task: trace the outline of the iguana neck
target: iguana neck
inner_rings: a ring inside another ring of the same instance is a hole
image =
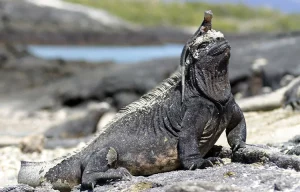
[[[186,80],[187,78],[186,84],[187,90],[192,90],[193,94],[199,94],[199,93],[203,95],[210,100],[214,102],[221,103],[221,104],[225,103],[230,99],[231,93],[231,89],[230,82],[228,77],[227,66],[222,70],[218,70],[212,67],[209,69],[202,68],[198,68],[197,65],[191,65],[188,70],[186,76]],[[187,94],[187,97],[192,96],[189,94]]]

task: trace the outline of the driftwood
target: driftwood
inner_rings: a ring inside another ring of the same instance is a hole
[[[237,100],[238,105],[239,105],[244,112],[251,111],[262,111],[275,109],[281,107],[285,105],[294,105],[293,101],[291,99],[287,100],[286,98],[287,96],[292,97],[296,100],[297,100],[297,95],[290,95],[298,92],[296,91],[291,91],[293,90],[297,90],[300,82],[300,77],[297,77],[286,86],[279,89],[273,92],[267,94],[255,96],[243,99]],[[287,95],[285,94],[287,93],[291,93],[292,94]]]

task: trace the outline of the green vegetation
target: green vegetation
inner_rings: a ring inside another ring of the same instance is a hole
[[[202,2],[194,2],[184,3],[177,1],[167,2],[163,2],[160,0],[65,0],[70,2],[82,4],[97,8],[103,9],[126,20],[136,23],[151,26],[163,25],[188,26],[198,26],[202,21],[204,10],[210,9],[213,10],[214,14],[217,19],[213,20],[214,29],[221,29],[228,32],[274,31],[293,30],[300,29],[299,21],[300,19],[300,15],[287,15],[274,10],[270,10],[265,8],[250,8],[242,4],[214,4]]]

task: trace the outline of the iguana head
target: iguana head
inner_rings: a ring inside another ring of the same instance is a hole
[[[213,14],[211,10],[209,10],[204,12],[204,18],[202,23],[198,29],[193,36],[189,40],[184,47],[181,55],[181,59],[180,63],[182,80],[182,102],[184,101],[185,85],[186,66],[187,65],[191,63],[192,61],[191,57],[189,58],[188,59],[189,53],[189,46],[194,42],[196,38],[202,35],[208,31],[209,30],[211,30],[211,23],[213,16]]]
[[[187,58],[190,62],[187,66],[187,75],[190,82],[192,86],[203,93],[208,97],[218,102],[228,101],[226,100],[230,97],[231,91],[228,75],[228,64],[230,56],[230,47],[229,43],[225,40],[224,35],[220,32],[211,29],[205,33],[195,39],[188,47],[189,51]]]

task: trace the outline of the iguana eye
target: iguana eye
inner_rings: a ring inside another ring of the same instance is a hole
[[[201,43],[198,47],[198,49],[201,49],[206,48],[209,43],[208,42],[205,42]]]

